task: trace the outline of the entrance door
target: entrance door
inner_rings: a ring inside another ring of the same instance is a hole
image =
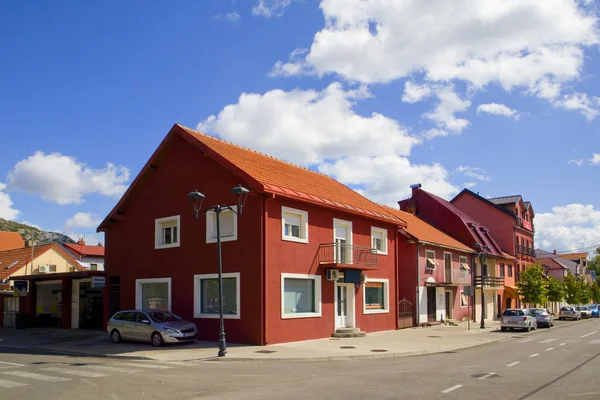
[[[4,296],[4,305],[3,326],[6,328],[16,328],[16,316],[19,311],[19,303],[20,297],[14,297]]]
[[[452,254],[450,253],[444,253],[444,267],[445,267],[444,271],[445,273],[444,282],[452,282]]]
[[[435,321],[436,319],[436,288],[434,287],[427,287],[427,315],[428,321]]]
[[[445,294],[445,303],[446,317],[447,319],[452,318],[453,303],[452,300],[452,292],[450,291],[446,291]]]
[[[335,328],[354,327],[354,285],[352,284],[336,283],[335,288],[335,305],[336,311],[335,324]]]
[[[502,300],[501,295],[497,294],[497,313],[496,315],[499,320],[501,318],[502,310]]]

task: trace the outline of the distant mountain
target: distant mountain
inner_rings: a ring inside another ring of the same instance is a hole
[[[25,241],[33,239],[37,242],[36,245],[42,245],[52,243],[74,243],[76,242],[69,237],[59,233],[44,231],[28,225],[0,218],[0,231],[19,232]]]

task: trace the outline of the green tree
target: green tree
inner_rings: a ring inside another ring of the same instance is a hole
[[[597,281],[595,282],[593,282],[590,288],[591,298],[595,303],[600,303],[600,286]]]
[[[548,301],[555,302],[561,302],[565,295],[565,290],[563,282],[551,275],[549,275],[546,283],[547,293],[547,297]]]
[[[587,264],[587,269],[596,271],[597,277],[597,279],[599,279],[598,275],[600,275],[600,247],[599,247],[595,249],[595,255]]]
[[[537,263],[526,268],[520,275],[520,280],[517,284],[517,291],[523,302],[536,305],[545,304],[547,300],[547,294],[546,279],[544,276],[544,270],[542,266]]]
[[[577,282],[577,287],[578,303],[581,304],[588,304],[591,298],[591,290],[590,286],[585,279],[586,278],[579,276]]]
[[[574,305],[579,303],[577,279],[569,270],[567,274],[564,278],[564,291],[565,297],[564,295],[565,301],[569,304]]]

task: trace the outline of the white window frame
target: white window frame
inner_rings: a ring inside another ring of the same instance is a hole
[[[308,243],[308,212],[303,210],[296,209],[284,206],[282,206],[281,218],[282,240],[295,242],[302,243]],[[294,236],[286,235],[285,232],[285,217],[286,213],[290,214],[294,214],[300,216],[301,223],[300,228],[300,239]]]
[[[439,265],[435,257],[436,257],[435,251],[433,250],[425,250],[425,257],[426,259],[425,268],[431,270],[436,270]],[[427,262],[429,258],[430,258],[431,258],[434,264],[433,268],[429,268],[427,264]],[[433,256],[431,257],[429,257],[429,254],[433,254]]]
[[[216,213],[213,211],[207,211],[206,214],[206,243],[217,243],[216,232],[213,232],[213,225],[215,225],[216,230]],[[234,211],[230,210],[226,210],[221,212],[220,219],[223,213],[232,213],[234,218],[233,223],[233,235],[226,237],[221,237],[221,242],[235,241],[238,237],[238,226],[237,215]],[[233,209],[236,209],[237,205],[233,206],[229,206]],[[213,238],[213,233],[215,237]]]
[[[347,242],[346,245],[351,246],[353,245],[353,231],[352,222],[350,221],[333,218],[333,235],[334,251],[334,255],[337,248],[336,244],[336,237],[335,230],[336,226],[342,226],[346,227],[346,228],[349,233],[349,237],[346,238]],[[353,264],[353,254],[352,247],[349,247],[350,251],[347,252],[350,254],[346,254],[347,260],[346,264]],[[336,259],[337,261],[337,256]]]
[[[467,308],[469,304],[469,296],[466,296],[464,293],[464,290],[460,290],[459,295],[460,307],[463,308]],[[462,303],[462,296],[464,295],[466,300],[466,305],[463,306]]]
[[[380,228],[371,226],[371,246],[373,246],[374,233],[381,233],[382,235],[382,241],[384,249],[385,250],[380,250],[376,249],[376,253],[380,255],[387,255],[388,253],[388,240],[387,233],[388,233],[387,229]]]
[[[201,281],[205,279],[218,279],[218,274],[196,274],[194,277],[194,318],[199,318],[216,319],[220,317],[220,314],[204,313],[201,312]],[[236,278],[236,314],[223,314],[224,319],[241,319],[241,313],[240,307],[241,303],[241,283],[239,271],[234,273],[223,273],[222,278]]]
[[[466,256],[459,256],[459,264],[460,270],[470,272],[471,269],[468,262],[468,257]],[[466,269],[463,269],[463,262],[466,267]],[[463,261],[464,259],[464,263]]]
[[[178,247],[180,246],[181,238],[181,232],[180,215],[166,217],[155,219],[155,249],[160,249]],[[168,227],[172,227],[177,226],[177,242],[169,244],[163,244],[163,228]]]
[[[281,273],[281,318],[284,319],[308,318],[321,317],[322,315],[321,275],[296,274],[294,273]],[[284,282],[286,278],[299,279],[311,279],[315,281],[314,284],[315,288],[314,293],[315,312],[286,314],[285,311],[285,305],[284,301],[285,299]]]
[[[171,286],[171,277],[167,278],[158,278],[140,279],[136,279],[136,309],[142,309],[142,292],[141,288],[142,284],[149,283],[168,283],[168,311],[171,311],[172,304],[171,301],[171,293],[172,295]]]
[[[366,309],[366,284],[363,287],[363,314],[367,315],[370,314],[378,314],[389,313],[389,279],[371,278],[367,278],[366,283],[370,283],[370,282],[377,283],[383,283],[384,289],[383,287],[384,297],[384,309]]]

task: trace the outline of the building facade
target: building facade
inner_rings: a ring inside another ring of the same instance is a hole
[[[100,243],[94,246],[86,244],[84,239],[79,239],[77,243],[73,244],[69,243],[65,243],[64,246],[77,260],[82,267],[92,271],[104,271],[104,254],[105,256],[104,246]]]

